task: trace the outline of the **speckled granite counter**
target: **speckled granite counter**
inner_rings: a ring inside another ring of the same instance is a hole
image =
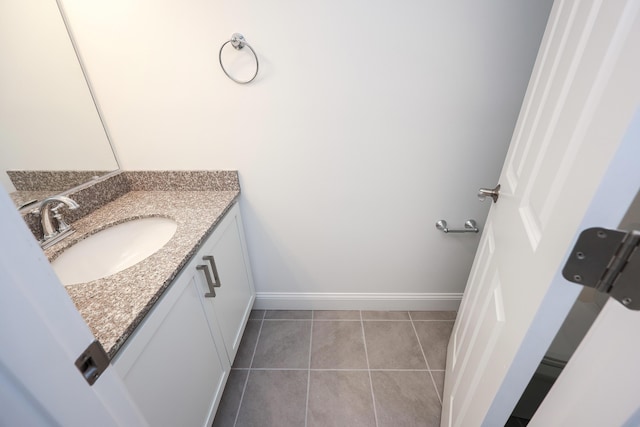
[[[154,254],[137,264],[111,276],[86,283],[65,287],[73,301],[95,336],[112,359],[153,305],[198,249],[239,196],[240,190],[224,191],[203,191],[131,191],[105,205],[97,210],[73,223],[76,233],[45,251],[51,261],[67,247],[86,237],[112,225],[138,218],[155,216],[171,218],[178,224],[176,233],[166,245]]]
[[[110,171],[75,171],[65,170],[55,171],[33,170],[7,170],[6,173],[17,191],[10,192],[10,196],[18,209],[19,209],[28,202],[35,200],[40,201],[52,195],[61,193],[67,190],[87,182],[96,180],[98,177],[106,175]]]
[[[9,194],[10,197],[15,204],[16,208],[20,209],[26,205],[31,206],[33,209],[33,204],[29,202],[35,202],[44,200],[47,197],[51,195],[51,191],[42,190],[40,191],[16,191]]]

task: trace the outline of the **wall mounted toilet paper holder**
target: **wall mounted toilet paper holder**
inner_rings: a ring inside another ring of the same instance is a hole
[[[469,218],[464,224],[464,228],[460,229],[452,229],[448,228],[447,222],[444,220],[440,220],[436,222],[436,228],[446,233],[478,233],[479,229],[475,220]]]

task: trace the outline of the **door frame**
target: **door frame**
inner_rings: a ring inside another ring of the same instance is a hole
[[[564,370],[531,420],[530,426],[567,425],[571,423],[584,426],[615,425],[634,426],[640,424],[640,410],[637,402],[638,388],[637,340],[632,339],[639,315],[637,311],[627,309],[620,303],[610,298],[607,302]],[[629,194],[635,196],[640,192],[640,170],[637,166],[637,161],[640,157],[640,105],[629,127],[622,143],[601,184],[595,199],[586,214],[580,230],[596,226],[613,229],[618,227],[627,210]],[[610,363],[615,364],[619,375],[612,375],[611,371],[602,368]],[[612,349],[617,346],[625,350],[601,352],[602,348]],[[621,176],[620,170],[630,171]],[[564,281],[565,286],[571,282]]]

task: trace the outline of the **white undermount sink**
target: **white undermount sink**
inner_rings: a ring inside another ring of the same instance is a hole
[[[62,284],[66,286],[90,281],[109,276],[130,267],[152,255],[164,246],[175,233],[178,224],[171,219],[159,217],[147,217],[133,220],[109,227],[80,241],[66,249],[51,263]]]

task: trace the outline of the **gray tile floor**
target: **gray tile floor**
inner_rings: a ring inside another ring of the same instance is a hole
[[[398,426],[439,426],[447,342],[452,330],[456,312],[312,311],[252,311],[214,422],[213,427],[259,427]]]

